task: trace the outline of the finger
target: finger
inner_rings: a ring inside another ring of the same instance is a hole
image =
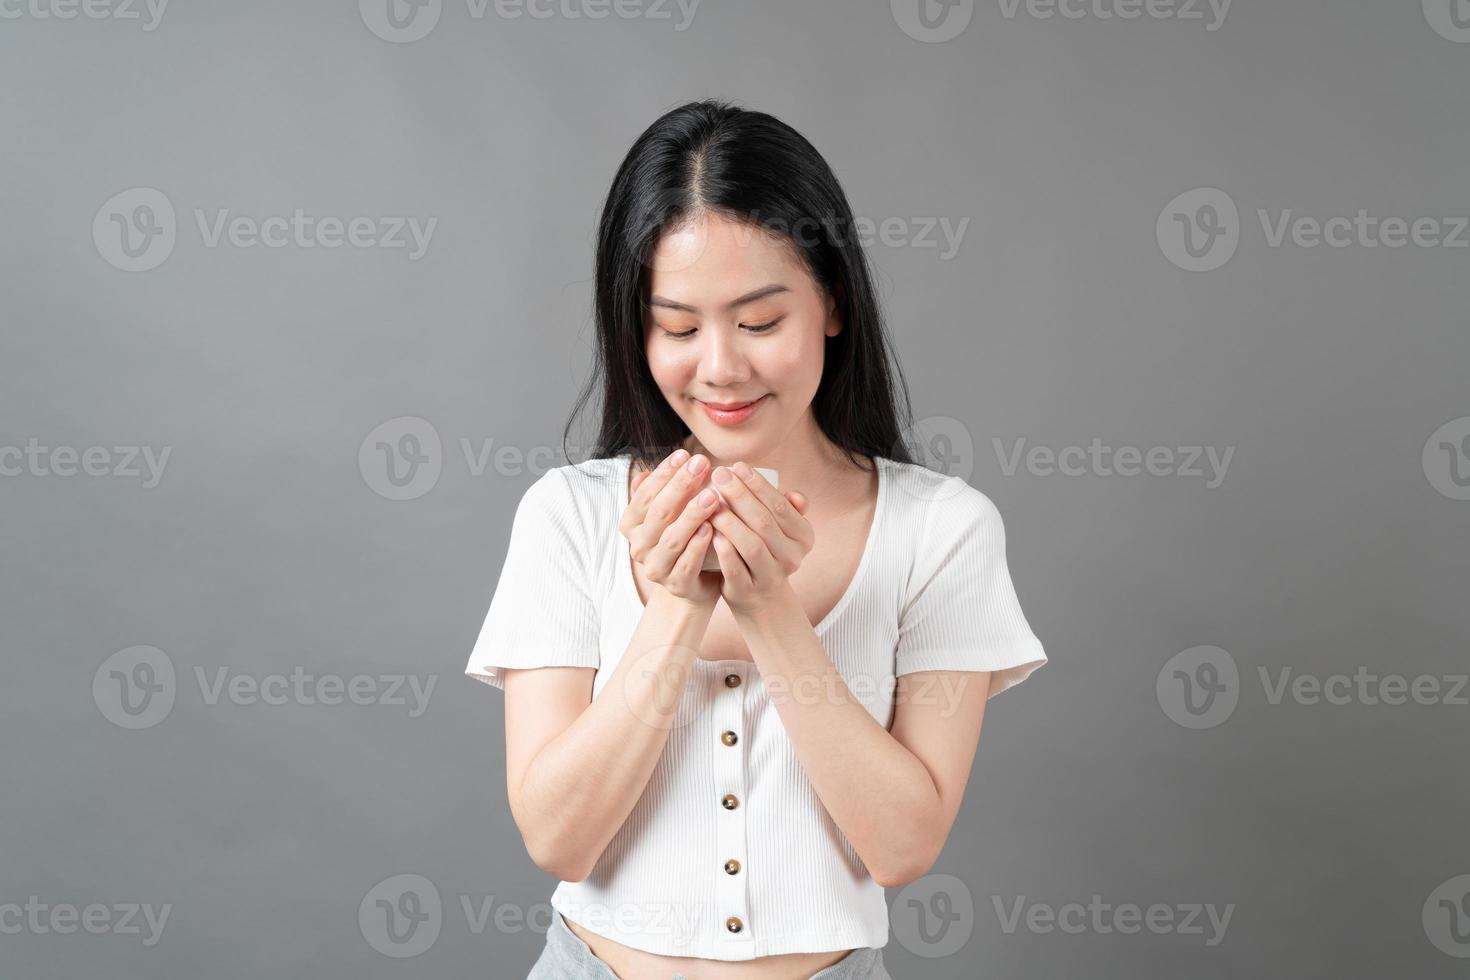
[[[630,483],[629,505],[623,518],[627,523],[627,527],[619,527],[626,535],[627,531],[642,522],[649,504],[677,470],[677,467],[687,460],[682,459],[676,460],[682,450],[676,449],[651,470],[641,470]]]
[[[629,531],[644,522],[649,508],[661,492],[677,475],[688,460],[687,450],[677,449],[666,457],[634,488],[630,482],[630,495],[628,507],[622,519],[627,526],[620,523],[620,528],[627,537]]]
[[[815,539],[815,532],[808,521],[760,474],[737,462],[732,470],[733,479],[719,488],[730,507],[764,543],[765,549],[784,570],[790,571],[799,567],[802,557],[810,550]],[[761,578],[767,573],[765,566],[756,564],[760,556],[748,556],[752,573]],[[740,467],[751,473],[751,480],[747,481],[738,476]],[[742,541],[732,533],[728,531],[738,548]]]
[[[662,479],[663,485],[646,505],[641,520],[628,535],[635,559],[641,560],[656,550],[666,531],[684,509],[698,490],[708,471],[708,460],[701,454],[696,454],[683,465],[672,467],[666,476],[661,477],[657,474],[649,480]],[[658,560],[664,568],[671,567],[679,552],[676,548]],[[688,525],[684,537],[679,539],[679,550],[696,523]],[[689,463],[695,464],[699,472],[690,472]]]
[[[676,575],[693,579],[698,576],[712,541],[713,529],[708,522],[702,522],[691,536],[687,546],[677,561],[673,570]]]
[[[686,549],[693,535],[718,506],[718,498],[712,491],[702,490],[685,505],[678,518],[665,529],[653,550],[644,560],[651,573],[671,571]]]
[[[775,566],[775,560],[764,539],[728,508],[722,508],[709,519],[723,538],[727,539],[749,570],[752,577],[764,578]]]
[[[685,460],[684,464],[673,467],[670,474],[648,503],[645,521],[661,521],[664,527],[674,521],[707,480],[709,472],[709,460],[702,454],[696,454]]]
[[[716,529],[713,535],[712,545],[715,549],[721,566],[721,573],[727,581],[734,581],[741,584],[749,583],[751,578],[749,570],[736,548],[720,530]]]
[[[769,483],[760,473],[738,461],[732,471],[736,479],[720,489],[735,510],[754,529],[764,537],[773,550],[784,551],[778,537],[768,531],[767,522],[773,523],[780,534],[799,542],[805,541],[808,533],[814,541],[815,535],[807,521],[790,503],[787,497]],[[748,506],[742,510],[737,501],[744,495],[748,500]],[[741,476],[741,470],[750,473],[748,477]]]
[[[786,495],[791,504],[804,516],[807,510],[808,502],[804,495],[797,491],[789,491]]]

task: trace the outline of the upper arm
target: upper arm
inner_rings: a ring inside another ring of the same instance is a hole
[[[1004,523],[996,507],[984,494],[955,477],[955,492],[929,502],[919,549],[906,587],[894,655],[894,673],[965,671],[990,674],[987,694],[991,697],[1022,682],[1049,659],[1021,608],[1009,571]]]
[[[551,468],[525,491],[517,508],[498,582],[466,666],[467,675],[505,692],[506,787],[513,814],[524,832],[520,789],[535,757],[591,704],[594,678],[600,665],[601,609],[592,583],[590,550],[593,535],[586,526],[566,468]]]
[[[958,814],[973,763],[988,699],[1018,684],[1048,660],[1023,613],[1009,574],[1004,523],[990,498],[956,477],[949,490],[930,500],[901,611],[894,663],[896,682],[891,734],[925,765],[940,801],[932,843],[936,857]]]
[[[567,729],[591,703],[596,669],[587,667],[550,666],[530,669],[506,669],[501,670],[505,699],[505,731],[507,791],[512,813],[519,823],[520,789],[534,759],[546,745]]]
[[[466,674],[492,686],[504,688],[503,673],[509,668],[527,669],[548,666],[599,667],[601,614],[591,575],[591,532],[584,524],[564,468],[553,468],[525,490],[517,507],[504,560],[494,592],[466,666]]]
[[[898,677],[891,734],[923,764],[934,784],[939,800],[938,825],[935,829],[935,854],[942,848],[960,809],[977,748],[990,686],[991,672],[955,671],[916,671]]]

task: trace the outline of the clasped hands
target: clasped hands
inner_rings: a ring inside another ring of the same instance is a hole
[[[638,473],[631,482],[629,503],[619,523],[619,531],[628,539],[630,554],[648,578],[679,597],[711,605],[722,596],[734,614],[751,614],[776,598],[790,596],[790,578],[813,547],[816,533],[804,514],[808,502],[799,491],[780,491],[743,462],[716,468],[712,476],[720,495],[705,485],[710,476],[708,458],[679,449],[652,470]],[[699,570],[709,547],[713,547],[721,565],[719,573]]]

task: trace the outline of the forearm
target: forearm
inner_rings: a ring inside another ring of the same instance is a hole
[[[596,698],[561,734],[547,743],[532,760],[520,789],[517,818],[533,854],[548,855],[542,866],[551,866],[566,880],[585,878],[640,798],[661,755],[713,609],[697,606],[659,589],[654,592],[622,658]]]
[[[820,642],[794,594],[783,601],[770,604],[756,616],[736,614],[738,624],[807,779],[831,816],[879,884],[908,880],[916,867],[921,872],[929,867],[943,842],[938,840],[942,809],[939,794],[924,764],[880,725],[851,691]]]

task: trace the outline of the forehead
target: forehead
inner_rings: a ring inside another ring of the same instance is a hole
[[[771,231],[717,214],[702,214],[688,219],[665,232],[654,245],[649,258],[649,281],[652,293],[704,307],[705,303],[720,305],[761,285],[774,282],[786,285],[795,292],[814,287],[796,255],[792,243]]]

